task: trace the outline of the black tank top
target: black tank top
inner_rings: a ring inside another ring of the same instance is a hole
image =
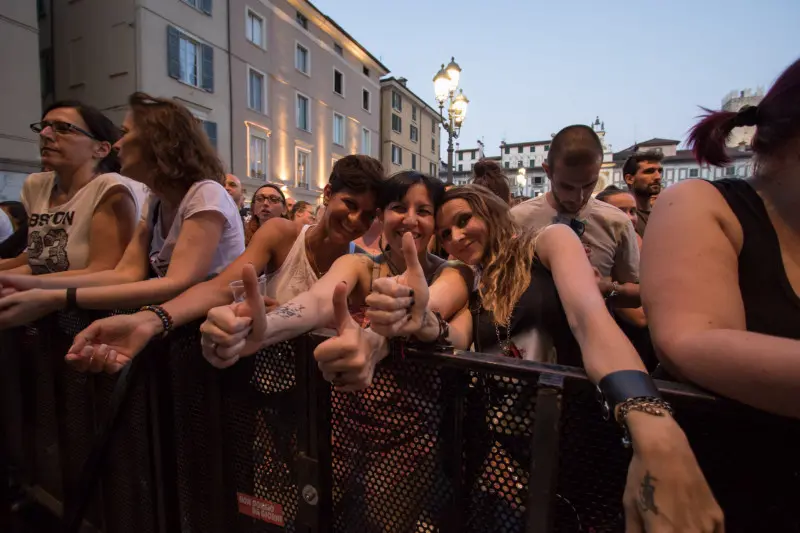
[[[723,179],[712,183],[723,196],[741,225],[743,234],[743,245],[738,259],[739,285],[745,310],[747,331],[785,338],[800,339],[800,299],[790,284],[784,267],[778,238],[761,198],[747,181],[739,179]]]
[[[571,331],[551,273],[538,259],[534,258],[531,273],[531,282],[516,304],[511,317],[510,332],[512,336],[536,327],[546,332],[552,337],[556,350],[558,364],[583,367],[580,349]],[[482,307],[476,290],[472,295],[470,306],[473,322],[473,336],[476,352],[491,350],[499,345],[498,330],[503,342],[508,338],[506,328],[500,324],[496,330],[493,314]]]

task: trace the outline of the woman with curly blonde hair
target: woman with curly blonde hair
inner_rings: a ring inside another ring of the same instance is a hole
[[[170,99],[155,98],[143,93],[134,93],[129,100],[129,111],[122,126],[122,136],[114,145],[121,162],[123,174],[149,188],[150,194],[133,237],[115,268],[89,274],[48,279],[40,276],[0,276],[3,289],[27,290],[0,299],[0,327],[10,327],[34,320],[50,312],[67,307],[80,307],[90,309],[126,309],[167,301],[194,285],[217,274],[244,252],[244,233],[237,207],[222,185],[225,172],[199,122],[185,107]]]

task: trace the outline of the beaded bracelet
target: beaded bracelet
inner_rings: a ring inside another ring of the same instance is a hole
[[[171,316],[162,306],[158,305],[148,305],[141,308],[140,311],[149,311],[155,313],[161,321],[164,330],[161,337],[166,337],[169,332],[173,329],[174,324],[173,320]]]

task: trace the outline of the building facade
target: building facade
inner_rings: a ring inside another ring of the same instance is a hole
[[[440,135],[441,115],[408,88],[406,79],[392,77],[381,81],[380,99],[381,119],[380,130],[381,160],[388,175],[405,170],[414,170],[437,177],[439,168]]]
[[[27,175],[40,170],[38,136],[30,130],[29,124],[40,121],[41,113],[39,54],[39,19],[35,2],[21,2],[8,1],[0,3],[0,50],[5,51],[0,56],[0,93],[3,97],[0,103],[0,185],[0,200],[19,200],[22,185]]]
[[[50,2],[51,30],[42,42],[42,57],[49,53],[54,59],[54,97],[80,99],[105,111],[117,123],[122,122],[128,95],[137,90],[180,101],[201,121],[227,170],[240,177],[249,195],[262,183],[276,182],[295,199],[318,202],[334,162],[345,155],[361,152],[379,158],[379,81],[389,70],[329,17],[305,0],[202,0],[82,0],[78,2]]]

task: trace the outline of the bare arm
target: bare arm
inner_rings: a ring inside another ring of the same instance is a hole
[[[800,418],[800,341],[769,336],[746,331],[745,313],[738,282],[738,255],[741,245],[741,229],[724,200],[711,185],[698,181],[689,181],[664,190],[649,221],[642,263],[644,301],[654,343],[662,363],[676,374],[712,391],[771,412]]]
[[[31,274],[30,268],[28,266],[28,253],[26,251],[16,257],[7,259],[0,260],[0,271],[12,271],[16,274]]]
[[[641,328],[647,327],[647,321],[646,316],[642,307],[636,308],[616,308],[615,312],[621,319],[627,323],[635,326]]]

